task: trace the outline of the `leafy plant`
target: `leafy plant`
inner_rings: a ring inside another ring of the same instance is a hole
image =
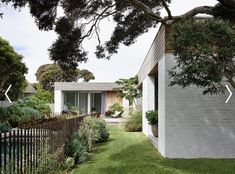
[[[11,130],[11,128],[10,124],[6,121],[7,122],[0,122],[0,133],[2,133],[7,132]]]
[[[77,164],[86,160],[88,157],[89,156],[87,150],[88,150],[86,144],[82,140],[79,135],[80,134],[76,133],[69,138],[65,145],[65,154],[67,157],[71,157],[74,158],[75,161],[73,161]]]
[[[131,132],[141,131],[142,129],[142,112],[140,111],[135,111],[137,112],[132,112],[130,113],[130,117],[126,119],[128,120],[126,121],[124,126],[126,131]]]
[[[100,118],[95,118],[95,125],[94,129],[97,129],[98,131],[99,136],[97,141],[98,143],[103,142],[104,142],[109,138],[109,134],[107,129],[106,124],[104,120]]]
[[[156,125],[158,122],[158,115],[157,111],[149,110],[151,111],[147,111],[145,114],[146,118],[147,119],[149,124],[152,125]]]
[[[21,104],[21,106],[24,106],[32,108],[37,110],[42,114],[45,116],[49,116],[51,112],[51,111],[50,107],[49,107],[47,102],[43,100],[40,100],[38,97],[34,96],[28,96],[30,97],[26,97]]]
[[[67,170],[70,170],[74,167],[75,163],[75,159],[71,157],[67,157],[65,160],[64,165]]]
[[[109,107],[109,110],[114,113],[117,112],[122,112],[123,110],[123,106],[118,103],[117,103],[113,104],[113,105]]]

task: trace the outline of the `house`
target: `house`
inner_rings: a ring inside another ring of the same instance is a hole
[[[80,83],[74,82],[57,82],[59,83],[55,83],[54,94],[54,110],[55,114],[59,115],[60,114],[64,111],[73,110],[77,108],[79,109],[80,114],[86,114],[92,112],[96,112],[101,113],[103,116],[112,104],[118,103],[122,105],[126,105],[126,101],[117,95],[117,92],[113,89],[117,87],[115,83],[108,82],[104,83],[92,82],[84,82]]]
[[[24,96],[26,97],[32,95],[36,93],[36,91],[32,84],[27,82],[27,85],[24,91]]]
[[[229,95],[228,91],[223,95],[202,95],[202,90],[193,86],[183,89],[178,86],[169,87],[170,80],[168,72],[175,63],[174,56],[169,46],[169,35],[171,31],[170,27],[162,25],[159,30],[143,63],[138,73],[139,81],[139,87],[142,91],[143,131],[145,135],[149,137],[164,157],[173,158],[235,158],[235,97],[232,97],[227,104],[225,102]],[[145,112],[149,110],[158,110],[158,115],[159,119],[158,128],[159,133],[158,138],[153,137],[150,127],[145,117]]]

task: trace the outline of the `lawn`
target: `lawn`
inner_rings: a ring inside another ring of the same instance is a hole
[[[235,160],[215,159],[196,159],[192,160],[178,159],[172,160],[163,158],[145,136],[141,133],[129,133],[124,131],[122,127],[114,126],[110,126],[109,129],[111,135],[109,141],[103,144],[99,145],[96,149],[94,153],[88,161],[80,165],[70,173],[73,174],[230,174],[235,173]]]

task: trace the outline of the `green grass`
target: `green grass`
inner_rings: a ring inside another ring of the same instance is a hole
[[[178,159],[173,160],[171,159],[164,159],[153,146],[145,136],[141,133],[130,133],[126,132],[120,127],[115,126],[111,126],[109,129],[111,135],[109,141],[103,144],[99,145],[96,149],[94,153],[88,161],[80,165],[70,173],[73,174],[231,174],[235,173],[235,160],[217,159],[192,159],[194,160]]]

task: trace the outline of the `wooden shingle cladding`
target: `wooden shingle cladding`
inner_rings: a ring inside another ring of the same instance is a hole
[[[169,26],[162,25],[159,30],[157,34],[143,63],[138,73],[139,83],[139,85],[141,85],[144,79],[154,71],[157,71],[153,69],[157,67],[157,65],[158,61],[163,57],[165,53],[169,53],[173,51],[172,50],[170,47],[170,40],[169,38],[172,31],[171,27]]]
[[[118,93],[115,91],[107,91],[106,94],[106,112],[109,108],[109,107],[116,103],[120,103],[118,104],[123,105],[123,100],[119,95],[118,97]]]

